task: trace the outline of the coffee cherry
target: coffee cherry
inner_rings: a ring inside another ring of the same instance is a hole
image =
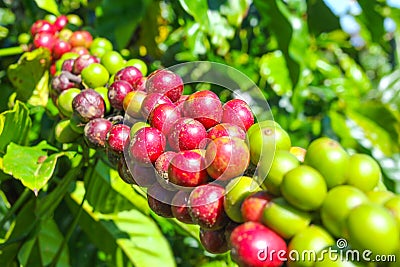
[[[156,174],[163,179],[169,182],[168,169],[171,161],[177,154],[177,152],[169,151],[167,151],[165,152],[159,156],[155,162],[154,166],[156,171]]]
[[[80,89],[75,88],[71,88],[61,92],[57,100],[57,105],[61,114],[69,118],[72,116],[73,110],[72,104],[73,100],[81,91]]]
[[[181,118],[176,121],[171,127],[171,129],[168,135],[168,143],[173,150],[176,151],[189,150],[201,148],[205,146],[204,140],[206,142],[207,133],[205,127],[199,122],[191,118]]]
[[[100,62],[98,58],[94,56],[86,54],[84,54],[75,59],[73,69],[73,73],[79,75],[77,74],[81,74],[82,70],[93,63],[98,63]]]
[[[241,139],[236,137],[231,137],[223,136],[216,139],[209,143],[206,149],[205,160],[208,174],[214,179],[217,179],[221,181],[226,181],[243,174],[249,165],[250,159],[250,155],[249,150],[245,142]]]
[[[136,69],[138,68],[132,66],[128,66],[118,71],[115,75],[114,80],[117,81],[123,80],[129,83],[132,87],[136,87],[136,85],[140,80],[143,76],[139,69]]]
[[[269,192],[265,191],[260,191],[252,193],[244,199],[240,207],[244,222],[249,221],[262,222],[264,208],[273,198],[273,197]]]
[[[57,59],[61,58],[62,55],[70,51],[72,47],[71,46],[67,41],[60,40],[56,40],[53,47],[52,54],[55,59]]]
[[[167,97],[161,94],[157,93],[151,93],[147,95],[143,101],[141,108],[141,113],[143,117],[143,118],[147,120],[150,113],[157,105],[162,104],[172,104],[172,101]]]
[[[128,167],[125,157],[121,157],[117,165],[117,170],[120,177],[123,181],[129,184],[136,184],[136,182],[131,173]]]
[[[130,161],[133,166],[131,169],[133,178],[136,184],[142,187],[148,187],[157,182],[157,180],[154,168],[150,165],[151,166],[145,166],[132,162],[130,158]]]
[[[63,71],[72,72],[75,59],[67,59],[63,61],[61,69]]]
[[[82,81],[87,87],[92,88],[102,87],[105,86],[108,81],[109,77],[109,74],[107,70],[104,66],[99,63],[93,63],[83,69],[81,73]]]
[[[147,95],[145,92],[141,91],[130,91],[125,97],[123,101],[123,108],[128,115],[133,118],[142,119],[141,109],[143,104],[143,102]]]
[[[84,135],[85,139],[90,146],[97,148],[105,148],[107,140],[107,137],[108,133],[113,126],[111,122],[109,120],[102,118],[97,118],[88,122],[85,126],[84,131]]]
[[[123,109],[123,103],[124,99],[129,92],[133,91],[132,86],[126,81],[116,81],[110,85],[109,88],[108,94],[108,98],[112,107],[116,109],[121,110]]]
[[[225,238],[225,229],[212,230],[200,229],[200,233],[199,235],[200,241],[205,250],[211,253],[216,254],[221,254],[226,252],[229,251],[229,248],[227,240]]]
[[[101,60],[101,64],[107,69],[110,74],[114,74],[116,73],[124,67],[124,60],[120,53],[119,53],[116,51],[107,51],[102,55]],[[91,52],[92,50],[92,49],[93,45],[91,48]]]
[[[223,228],[228,222],[227,217],[225,213],[223,204],[225,191],[223,187],[215,184],[207,184],[205,185],[201,185],[194,188],[189,197],[189,211],[193,221],[201,227],[205,229],[214,230]]]
[[[31,27],[30,31],[32,36],[34,36],[38,34],[39,33],[47,33],[51,35],[55,35],[54,34],[57,30],[55,26],[48,21],[46,20],[36,20]]]
[[[175,218],[179,221],[188,224],[192,224],[194,223],[189,213],[189,207],[188,203],[190,194],[190,192],[184,191],[178,191],[173,198],[171,203],[172,213]]]
[[[64,27],[66,27],[68,23],[68,19],[67,16],[63,15],[61,15],[57,17],[53,24],[55,28],[57,31],[61,31]]]
[[[162,132],[155,128],[151,127],[144,127],[136,132],[131,141],[129,149],[131,155],[133,159],[139,163],[146,164],[150,164],[155,162],[160,155],[164,152],[166,145],[166,139]]]
[[[172,218],[173,214],[171,208],[171,203],[174,196],[175,192],[167,190],[157,183],[155,183],[149,187],[147,191],[147,198],[149,206],[157,215],[167,218]]]
[[[286,254],[287,248],[286,242],[280,236],[270,229],[262,224],[257,222],[247,222],[240,225],[233,230],[230,238],[230,242],[232,246],[231,253],[232,258],[241,266],[264,267],[275,267],[282,266],[284,258]],[[271,251],[277,252],[272,254]]]
[[[237,125],[230,123],[220,123],[213,127],[208,130],[208,138],[212,140],[216,139],[216,138],[224,136],[233,137],[237,137],[244,140],[246,139],[246,132],[241,128]]]
[[[223,107],[222,122],[230,123],[235,124],[247,131],[254,123],[254,117],[250,108],[246,102],[240,99],[234,99],[225,103]]]
[[[217,95],[211,91],[205,90],[203,91],[199,91],[192,94],[187,98],[183,105],[183,112],[186,117],[194,118],[203,124],[206,129],[208,129],[216,125],[221,122],[222,116],[222,105]]]
[[[73,33],[69,40],[70,44],[74,47],[83,47],[88,48],[90,47],[93,40],[93,38],[91,34],[87,31],[84,30],[74,31]]]
[[[57,40],[55,36],[51,33],[43,32],[39,32],[41,33],[37,33],[34,37],[33,43],[35,48],[43,47],[48,49],[51,53]]]
[[[86,123],[93,119],[103,117],[105,109],[105,104],[103,99],[100,94],[92,89],[85,89],[78,94],[73,100],[72,105],[74,112],[77,115],[81,122]]]
[[[109,148],[113,151],[117,153],[123,153],[126,142],[129,140],[130,129],[129,126],[122,124],[117,124],[112,126],[108,133],[107,138],[107,144]]]
[[[80,77],[76,76],[71,73],[64,71],[63,71],[58,75],[53,77],[51,83],[51,87],[58,93],[60,93],[65,90],[72,88],[80,88],[80,81],[81,81]]]
[[[204,159],[200,154],[189,150],[178,152],[172,159],[169,165],[168,172],[168,178],[172,183],[180,186],[193,187],[207,183],[208,177],[205,167]]]
[[[150,114],[148,119],[151,126],[156,128],[160,130],[163,134],[168,135],[172,126],[181,116],[179,112],[179,111],[174,104],[160,104],[154,108]]]
[[[180,76],[176,74],[171,71],[165,69],[163,70],[159,70],[150,74],[146,82],[146,88],[148,93],[159,93],[164,95],[171,99],[172,103],[178,100],[182,94],[183,90],[183,82]]]

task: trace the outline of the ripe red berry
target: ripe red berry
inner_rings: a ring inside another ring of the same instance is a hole
[[[108,98],[112,107],[119,110],[123,110],[123,103],[126,96],[129,92],[133,91],[133,90],[132,86],[127,82],[122,80],[120,81],[116,81],[111,84],[108,89]]]
[[[254,117],[250,108],[248,104],[244,101],[240,99],[234,99],[229,101],[224,104],[223,109],[222,122],[230,123],[235,124],[247,131],[250,127],[250,126],[254,124]]]
[[[126,125],[122,124],[115,124],[117,125],[113,125],[111,129],[109,130],[107,138],[107,142],[108,146],[113,152],[122,154],[124,150],[126,143],[129,138],[130,132],[130,127]]]
[[[149,207],[158,215],[167,218],[172,218],[173,216],[171,208],[172,197],[173,199],[175,192],[169,191],[164,188],[156,182],[148,188],[147,192],[147,196]]]
[[[62,55],[70,51],[72,47],[71,46],[67,41],[59,40],[57,40],[54,45],[53,48],[52,54],[55,59],[59,59]]]
[[[67,16],[63,15],[59,15],[61,16],[58,16],[54,23],[55,24],[53,24],[57,31],[61,31],[66,25],[67,27],[68,21],[68,20]]]
[[[69,40],[70,44],[74,47],[82,47],[89,48],[93,40],[93,38],[92,36],[89,32],[84,30],[79,30],[81,31],[77,31],[73,32],[73,33]]]
[[[172,101],[167,97],[161,94],[157,93],[149,93],[145,98],[142,103],[141,110],[141,112],[143,116],[143,118],[147,120],[150,113],[157,105],[167,103],[172,104]]]
[[[88,122],[85,126],[84,131],[84,135],[85,139],[90,146],[97,148],[104,148],[106,145],[107,135],[113,125],[112,124],[109,120],[102,118],[97,118]]]
[[[35,34],[33,42],[35,48],[43,47],[48,49],[51,53],[52,51],[57,39],[56,38],[52,33],[45,32],[41,32],[36,34]]]
[[[105,104],[103,99],[101,95],[92,89],[86,89],[82,91],[76,96],[75,96],[72,102],[72,106],[75,114],[77,115],[81,122],[86,123],[93,119],[103,117],[105,110]]]
[[[176,74],[169,70],[163,69],[165,70],[158,70],[150,74],[146,82],[146,88],[149,93],[159,93],[164,95],[171,99],[172,102],[176,102],[181,96],[183,91],[183,82],[180,76]]]
[[[205,147],[205,142],[207,137],[207,133],[205,127],[199,122],[191,118],[180,118],[172,125],[170,131],[168,135],[168,143],[173,150],[176,151],[189,150],[201,148]]]
[[[160,155],[164,152],[166,145],[166,139],[162,132],[157,129],[153,127],[145,127],[140,129],[139,129],[133,137],[131,141],[129,149],[132,159],[136,162],[144,164],[151,164],[155,162]]]
[[[166,135],[169,133],[172,126],[180,117],[181,119],[181,115],[179,111],[174,104],[170,103],[172,104],[162,104],[158,105],[154,108],[150,114],[148,119],[151,126],[154,127],[158,129]]]
[[[137,84],[142,81],[141,80],[143,76],[140,70],[133,66],[129,66],[120,70],[116,73],[114,77],[114,81],[118,81],[122,80],[128,82],[133,88],[137,88]]]
[[[52,35],[56,32],[56,27],[52,24],[49,22],[45,20],[37,20],[31,27],[30,32],[31,30],[31,35],[34,36],[39,33],[48,33]]]
[[[188,203],[190,192],[188,191],[182,191],[182,190],[177,192],[173,198],[171,203],[173,216],[179,221],[189,224],[193,224],[193,221],[189,213],[189,208]]]

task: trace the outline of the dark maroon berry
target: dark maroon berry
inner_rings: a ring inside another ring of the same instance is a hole
[[[222,116],[222,105],[220,100],[216,94],[208,90],[198,91],[190,95],[186,100],[183,105],[183,110],[186,117],[194,118],[203,124],[206,129],[208,129],[216,125],[221,122]]]
[[[169,103],[167,104],[172,104],[172,101],[167,97],[161,94],[157,93],[151,93],[146,96],[142,103],[141,110],[141,111],[143,118],[147,120],[150,113],[157,105],[162,104]]]
[[[156,128],[160,130],[163,134],[167,135],[172,127],[172,126],[177,120],[181,118],[181,115],[179,111],[174,104],[159,104],[152,110],[150,114],[148,119],[151,126]]]
[[[242,128],[235,124],[227,123],[220,123],[208,130],[208,137],[211,141],[219,137],[225,136],[232,137],[237,137],[241,139],[245,140],[246,136],[246,133]]]
[[[229,101],[224,104],[223,109],[222,122],[235,124],[242,128],[246,131],[250,128],[250,126],[254,124],[254,117],[250,108],[248,104],[244,101],[240,99],[234,99]]]
[[[170,151],[166,151],[157,158],[154,165],[156,172],[157,175],[165,180],[169,181],[168,174],[168,168],[173,157],[177,156],[177,152]]]
[[[71,46],[67,41],[61,40],[57,40],[54,44],[52,54],[55,59],[59,59],[65,53],[70,51],[72,47]]]
[[[286,255],[287,247],[285,240],[269,228],[258,222],[247,222],[240,225],[233,230],[230,239],[232,259],[241,266],[263,267],[267,266],[276,267],[282,266],[284,262],[283,261]],[[271,253],[271,251],[280,252],[278,253]]]
[[[85,139],[90,146],[97,148],[104,148],[106,144],[107,136],[107,135],[109,131],[112,127],[112,123],[108,120],[103,118],[97,118],[88,122],[85,126],[84,131],[84,135]]]
[[[93,63],[100,63],[100,59],[94,56],[85,54],[86,55],[82,55],[75,59],[73,69],[73,73],[76,74],[80,74],[84,68],[88,66]]]
[[[39,33],[37,33],[34,37],[33,43],[35,48],[43,47],[48,49],[51,52],[57,40],[55,36],[51,33],[43,32]]]
[[[141,79],[143,76],[140,70],[137,68],[133,66],[128,66],[118,71],[115,75],[114,80],[117,81],[123,80],[124,81],[128,82],[133,88],[137,88],[137,84],[141,81]]]
[[[208,179],[208,176],[203,156],[199,153],[190,150],[186,150],[178,153],[171,161],[168,170],[168,175],[169,179],[172,183],[180,186],[191,187],[195,187],[202,184],[206,183]]]
[[[49,22],[45,20],[36,20],[31,27],[31,35],[34,36],[39,33],[48,33],[52,35],[54,35],[54,34],[57,30],[55,26]]]
[[[112,83],[109,87],[108,92],[108,98],[112,107],[119,110],[123,110],[123,105],[124,99],[127,94],[133,90],[132,86],[126,81],[120,80],[122,81],[116,81]]]
[[[125,157],[120,157],[120,159],[118,162],[117,166],[117,170],[119,175],[123,181],[129,184],[136,184],[136,182],[131,173],[128,167]]]
[[[92,89],[85,89],[78,94],[73,100],[72,105],[74,112],[79,118],[82,122],[86,123],[93,119],[103,117],[105,110],[105,104],[103,99],[101,95]]]
[[[75,59],[65,59],[63,63],[61,68],[62,70],[63,71],[72,72]]]
[[[229,249],[228,243],[225,237],[225,229],[211,230],[209,230],[203,229],[201,227],[199,237],[200,237],[200,241],[206,251],[207,251],[214,254],[221,254],[226,252],[230,250]]]
[[[227,224],[228,220],[224,210],[224,200],[225,190],[223,187],[216,184],[207,184],[205,185],[201,185],[193,189],[189,197],[189,211],[193,221],[201,227],[205,229],[215,230],[223,228]]]
[[[154,166],[145,166],[138,164],[133,163],[132,168],[132,175],[134,180],[136,184],[142,187],[148,187],[155,183],[157,181],[155,171],[153,167]]]
[[[112,126],[108,133],[107,140],[108,147],[112,150],[117,153],[123,153],[125,145],[129,138],[130,131],[130,127],[126,125],[122,124],[117,124]]]
[[[58,31],[62,30],[62,29],[66,27],[68,23],[68,19],[66,15],[62,15],[58,16],[53,25],[54,25],[55,29]]]
[[[175,192],[167,190],[157,183],[155,183],[149,187],[147,191],[147,196],[149,207],[158,215],[167,218],[172,218],[173,216],[171,207],[171,203],[174,196]]]
[[[62,71],[59,75],[53,77],[51,82],[51,86],[57,93],[61,93],[61,92],[71,88],[80,88],[80,84],[81,78],[71,73],[66,71]]]
[[[172,102],[176,102],[181,97],[183,90],[183,82],[180,76],[176,74],[171,71],[165,69],[163,70],[159,70],[155,72],[150,74],[146,82],[146,88],[148,93],[159,93],[165,95],[170,98]]]
[[[130,154],[134,161],[144,164],[150,164],[154,163],[161,154],[165,151],[166,143],[166,139],[163,133],[157,129],[153,127],[145,127],[140,129],[139,129],[133,137],[131,141],[129,149]]]
[[[207,133],[205,127],[199,122],[191,118],[181,118],[176,121],[171,127],[171,129],[168,135],[168,142],[171,148],[176,151],[190,150],[194,149],[203,148],[206,144]]]
[[[172,200],[172,211],[173,215],[177,220],[187,224],[193,224],[193,221],[189,213],[189,208],[188,203],[190,192],[186,191],[178,191],[175,195]]]

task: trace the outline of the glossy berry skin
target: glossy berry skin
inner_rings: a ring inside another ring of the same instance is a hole
[[[119,110],[123,110],[123,105],[124,99],[128,93],[133,91],[132,87],[128,82],[124,81],[114,81],[109,87],[108,94],[108,98],[112,107]]]
[[[172,102],[176,102],[182,94],[183,90],[183,82],[180,76],[176,74],[171,71],[165,69],[163,70],[158,70],[150,74],[146,82],[146,88],[148,93],[159,93],[164,95],[171,99]]]
[[[200,233],[199,235],[200,241],[202,245],[205,249],[207,251],[214,254],[221,254],[226,252],[230,250],[229,249],[228,243],[225,237],[225,229],[211,230],[200,229]]]
[[[244,221],[249,221],[262,222],[264,208],[273,198],[273,196],[266,191],[260,191],[254,193],[250,195],[245,198],[241,205],[241,213],[243,217]]]
[[[221,181],[226,181],[238,176],[242,175],[249,165],[250,159],[250,153],[248,148],[243,139],[235,137],[230,138],[230,137],[223,136],[216,139],[209,143],[206,149],[205,159],[208,173],[213,179],[217,179]]]
[[[129,126],[122,124],[115,124],[117,125],[113,125],[111,129],[109,130],[107,138],[107,144],[108,146],[113,152],[118,153],[123,153],[126,142],[129,140],[130,128]]]
[[[107,139],[107,135],[113,125],[112,124],[109,120],[102,118],[97,118],[90,121],[85,125],[84,132],[84,137],[87,142],[91,147],[98,148],[105,148]]]
[[[201,148],[205,145],[204,141],[206,141],[207,133],[205,127],[199,122],[191,118],[181,118],[176,121],[171,127],[171,129],[168,135],[168,143],[174,151],[179,151],[196,149]]]
[[[63,15],[59,15],[53,24],[56,30],[59,31],[60,31],[67,26],[68,22],[68,20],[67,16]]]
[[[46,32],[40,32],[42,33],[38,33],[34,36],[33,43],[34,47],[37,48],[42,47],[46,48],[50,51],[52,51],[57,39],[55,38],[53,34]]]
[[[89,32],[84,30],[79,30],[81,31],[77,31],[73,32],[73,33],[69,40],[70,44],[74,47],[82,47],[89,48],[93,40],[93,38],[92,36]]]
[[[141,113],[143,117],[143,118],[147,120],[150,113],[157,105],[162,104],[172,104],[172,101],[167,97],[161,94],[157,93],[149,93],[145,98],[142,103],[141,109]]]
[[[208,138],[211,140],[224,136],[233,137],[237,137],[241,139],[245,140],[246,136],[246,132],[241,128],[238,125],[230,123],[221,123],[216,125],[208,130]]]
[[[154,165],[156,173],[158,176],[166,180],[169,180],[168,173],[168,168],[172,159],[177,155],[177,152],[171,151],[166,151],[157,158]]]
[[[244,101],[240,99],[234,99],[229,101],[224,104],[223,109],[222,122],[232,123],[237,125],[247,131],[250,127],[250,126],[254,124],[254,117],[250,108],[248,104]]]
[[[190,95],[186,100],[183,105],[183,110],[184,116],[196,119],[203,124],[206,129],[208,129],[216,125],[221,122],[222,116],[222,105],[217,95],[211,91],[207,90],[202,91],[198,91]]]
[[[179,221],[188,224],[193,224],[193,221],[189,213],[189,208],[188,204],[190,192],[181,190],[177,192],[173,198],[171,203],[173,216]]]
[[[145,127],[140,129],[139,129],[133,137],[131,141],[129,149],[130,149],[130,154],[133,160],[139,163],[144,164],[151,164],[155,162],[160,155],[164,152],[166,145],[166,139],[162,132],[157,129],[153,127]]]
[[[70,52],[77,53],[75,54],[82,55],[90,55],[90,54],[89,50],[85,47],[81,46],[76,46],[78,47],[72,47]]]
[[[156,128],[158,129],[166,135],[169,133],[172,126],[177,120],[181,118],[181,115],[179,111],[174,104],[170,103],[172,104],[160,104],[153,109],[149,116],[148,120],[151,126]]]
[[[57,40],[54,45],[53,48],[52,54],[55,59],[59,59],[62,55],[70,51],[72,47],[71,46],[68,42],[61,40]]]
[[[63,71],[72,72],[75,59],[65,59],[63,63],[61,69]]]
[[[30,32],[31,30],[31,35],[34,36],[39,33],[48,33],[52,35],[54,35],[54,34],[56,31],[57,30],[55,26],[49,22],[45,20],[37,20],[31,27]]]
[[[223,228],[227,224],[228,220],[224,210],[224,199],[225,189],[221,186],[214,184],[207,184],[205,185],[201,185],[194,188],[189,197],[189,211],[192,218],[194,222],[204,229],[214,230]]]
[[[147,191],[147,197],[149,206],[156,214],[165,218],[172,218],[173,216],[171,208],[171,203],[174,196],[175,192],[169,191],[164,188],[159,184],[155,183],[149,187]]]
[[[230,237],[231,249],[231,257],[241,266],[264,267],[276,267],[284,265],[281,259],[284,259],[287,251],[287,246],[284,240],[276,233],[262,224],[257,222],[247,222],[240,225],[233,230]],[[273,249],[276,253],[270,253]]]
[[[118,81],[123,80],[129,83],[132,87],[136,88],[137,83],[140,81],[143,76],[139,69],[136,69],[138,68],[132,66],[128,66],[120,70],[116,73],[114,77],[114,81]]]
[[[207,183],[208,177],[207,172],[205,166],[204,159],[201,154],[189,150],[178,152],[172,159],[169,165],[168,170],[168,177],[170,181],[174,184],[181,186],[188,187],[195,187],[199,185]]]
[[[81,122],[86,123],[93,119],[103,117],[105,110],[105,104],[103,99],[101,95],[92,89],[85,89],[73,99],[72,105],[74,112],[80,120]]]
[[[87,54],[83,55],[82,55],[75,59],[73,69],[73,73],[78,75],[79,74],[81,73],[83,69],[93,63],[99,63],[100,61],[97,57],[90,55],[85,55]]]

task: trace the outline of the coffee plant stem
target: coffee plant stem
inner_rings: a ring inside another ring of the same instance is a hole
[[[0,222],[0,228],[3,228],[4,225],[7,221],[21,206],[25,204],[31,193],[29,189],[27,188],[25,188],[25,189],[23,192],[14,204],[8,211],[5,215]]]
[[[18,46],[14,47],[4,48],[0,49],[0,57],[16,55],[20,54],[24,52],[24,50],[22,46]]]

